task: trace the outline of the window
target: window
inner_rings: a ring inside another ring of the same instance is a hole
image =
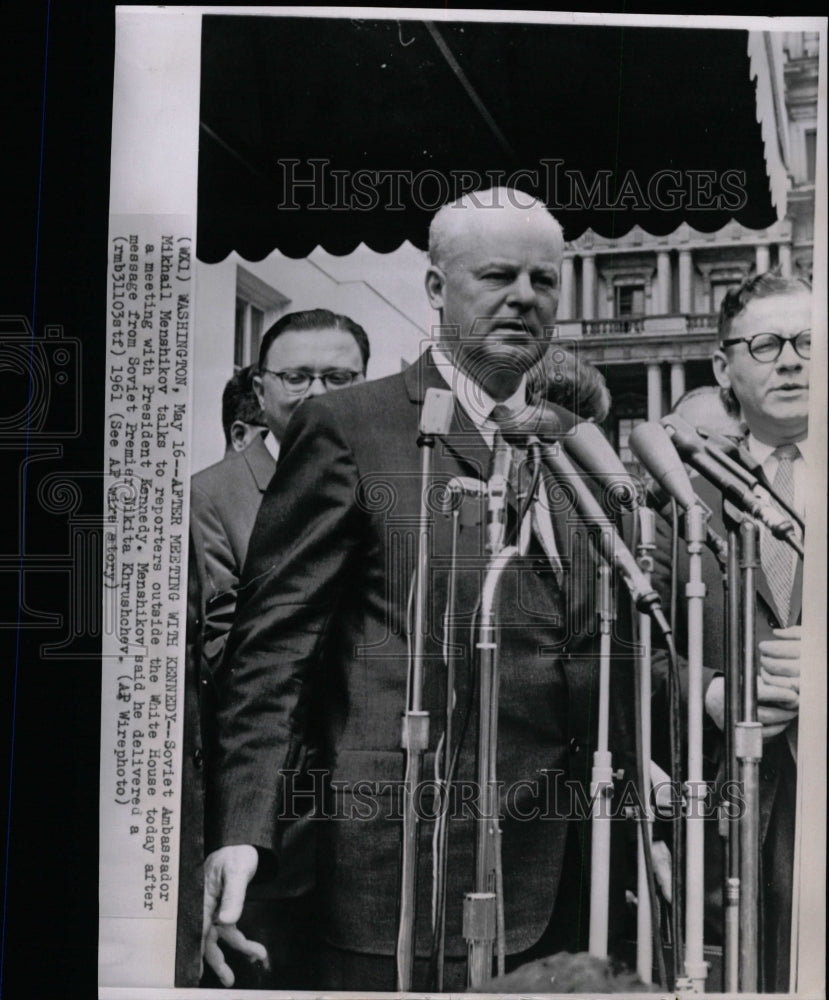
[[[234,369],[237,370],[257,361],[262,336],[266,329],[281,315],[288,311],[290,301],[262,280],[241,267],[237,267],[234,340]]]
[[[616,285],[616,317],[643,316],[645,311],[645,288],[643,284]]]
[[[264,326],[264,311],[237,296],[236,300],[235,321],[234,356],[234,368],[239,369],[253,362],[258,356],[259,346]]]

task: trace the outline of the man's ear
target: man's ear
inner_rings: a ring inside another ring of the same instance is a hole
[[[252,380],[252,384],[254,392],[259,403],[260,408],[264,408],[264,401],[263,378],[262,374],[254,374]]]
[[[239,420],[235,420],[231,425],[230,432],[231,444],[235,451],[244,451],[249,441],[248,435],[249,433],[249,426],[246,422]]]
[[[721,388],[727,389],[731,389],[731,381],[728,358],[723,350],[717,349],[712,357],[712,366],[714,375],[717,382]]]
[[[425,285],[428,298],[431,306],[436,310],[442,309],[444,304],[444,289],[446,278],[443,270],[435,265],[430,265],[427,270],[425,278]]]

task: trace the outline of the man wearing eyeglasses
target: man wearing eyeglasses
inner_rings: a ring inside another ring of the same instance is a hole
[[[305,399],[364,381],[371,348],[365,330],[351,319],[322,308],[285,314],[264,333],[252,380],[254,392],[269,432],[264,438],[259,434],[241,451],[233,451],[219,463],[194,475],[191,490],[191,545],[198,548],[198,582],[201,716],[207,742],[215,725],[214,679],[235,614],[239,581],[257,511],[275,467],[281,440],[293,410]],[[256,941],[248,942],[241,934],[225,937],[226,954],[241,987],[281,987],[288,976],[295,984],[303,962],[303,927],[308,918],[307,893],[312,881],[314,846],[308,828],[296,824],[286,837],[287,860],[276,879],[252,892],[241,925]],[[180,916],[179,985],[197,986],[201,941],[201,910],[197,919]],[[191,790],[204,785],[204,765],[201,738],[194,738]],[[201,847],[195,862],[200,887]],[[266,942],[269,957],[257,942]]]
[[[807,443],[811,325],[811,291],[803,281],[771,272],[752,277],[725,296],[719,318],[719,345],[712,358],[715,377],[742,422],[746,446],[759,463],[772,488],[803,517],[810,454]],[[761,989],[788,992],[791,921],[801,636],[802,565],[793,551],[762,528],[756,591],[756,624],[758,680],[758,718],[763,728],[763,757],[761,765],[761,894],[762,898]],[[722,740],[718,734],[725,725],[725,613],[721,574],[713,556],[706,552],[702,569],[706,586],[703,658],[709,681],[705,693],[705,709],[711,725],[709,746],[712,770],[705,778],[722,780]],[[721,932],[723,844],[711,822],[706,841],[706,940],[714,943]],[[706,481],[695,479],[695,489],[712,511],[711,526],[724,535],[721,495]],[[671,547],[664,536],[657,550],[655,582],[668,586]],[[679,581],[687,580],[687,558],[682,553],[678,569]],[[685,630],[681,620],[678,635]]]
[[[254,387],[271,433],[270,449],[275,458],[292,412],[303,400],[364,381],[370,350],[367,336],[363,328],[349,318],[323,309],[317,309],[288,314],[279,319],[264,335],[260,346],[259,371],[254,377]]]

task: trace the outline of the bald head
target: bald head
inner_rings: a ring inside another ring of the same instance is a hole
[[[500,229],[516,230],[522,228],[530,228],[542,234],[546,234],[557,247],[559,255],[563,253],[564,241],[561,227],[542,202],[525,192],[512,188],[497,187],[466,194],[441,208],[434,217],[430,225],[428,250],[431,264],[445,268],[457,254],[459,246],[485,232],[495,233]]]
[[[440,313],[440,341],[445,351],[453,356],[455,365],[496,399],[504,399],[515,392],[526,372],[542,357],[553,331],[558,303],[561,262],[564,248],[561,228],[542,203],[515,189],[496,188],[469,194],[440,209],[430,228],[430,265],[425,279],[430,305]]]

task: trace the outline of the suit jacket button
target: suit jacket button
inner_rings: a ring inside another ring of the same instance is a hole
[[[578,742],[574,736],[569,742],[569,748],[570,752],[574,754],[579,752],[580,746]]]
[[[203,752],[201,748],[196,748],[193,753],[193,760],[194,766],[198,769],[202,769],[204,761],[204,756]]]

